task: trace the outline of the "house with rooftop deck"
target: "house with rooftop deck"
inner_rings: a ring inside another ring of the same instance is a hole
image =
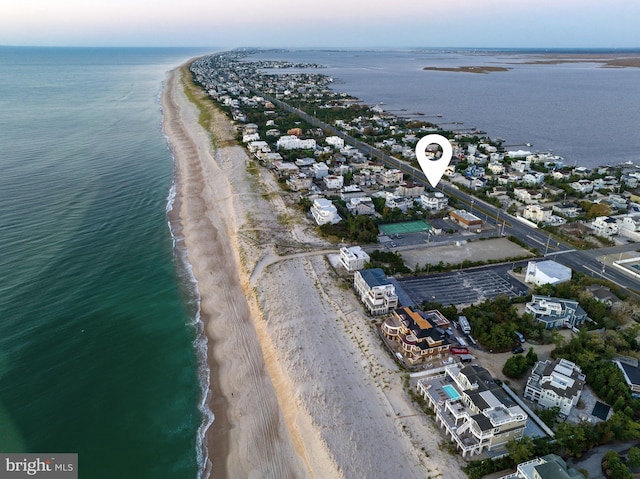
[[[314,219],[319,226],[330,223],[333,224],[340,222],[341,220],[336,207],[332,203],[332,202],[324,198],[318,198],[314,200],[310,210]]]
[[[366,263],[370,261],[369,255],[359,246],[354,246],[352,247],[344,247],[340,248],[340,263],[344,266],[347,271],[352,272],[358,270],[363,269]]]
[[[408,307],[395,309],[392,315],[383,322],[381,328],[382,334],[389,339],[399,344],[402,355],[412,365],[427,362],[435,358],[439,358],[449,353],[449,343],[445,336],[445,329],[449,327],[450,323],[437,309],[425,312],[415,311]]]
[[[417,390],[435,414],[436,424],[444,430],[446,437],[454,442],[464,458],[480,454],[486,451],[503,451],[509,440],[518,440],[522,438],[528,417],[525,412],[494,379],[486,369],[476,365],[464,366],[452,365],[446,367],[444,371],[423,378],[418,381]]]
[[[550,454],[522,463],[518,464],[516,472],[503,476],[497,479],[585,479],[585,476],[577,470],[568,467],[566,463],[560,456],[554,454]]]
[[[355,272],[354,277],[354,287],[365,307],[371,315],[377,315],[386,314],[398,307],[398,297],[395,290],[395,286],[387,278],[384,272],[381,268],[375,268]]]
[[[576,300],[551,297],[539,295],[533,295],[532,300],[525,305],[525,312],[531,314],[536,321],[544,324],[546,329],[561,328],[561,327],[574,328],[582,325],[587,320],[587,314]]]
[[[534,367],[525,387],[524,398],[537,403],[544,408],[559,407],[562,415],[569,416],[571,408],[577,405],[586,379],[579,366],[570,361],[562,358],[554,360],[539,361]]]

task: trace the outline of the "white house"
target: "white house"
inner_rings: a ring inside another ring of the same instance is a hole
[[[273,161],[272,165],[276,174],[282,178],[286,178],[298,175],[299,169],[294,163],[285,161]]]
[[[342,201],[347,201],[353,198],[365,197],[366,195],[359,185],[350,185],[346,186],[343,186],[340,191],[340,197]]]
[[[614,218],[606,216],[599,216],[592,222],[591,226],[593,229],[595,235],[603,237],[610,237],[616,235],[619,231],[618,221]]]
[[[569,202],[562,202],[564,203],[557,204],[552,207],[553,211],[565,217],[572,218],[578,216],[582,210],[577,204]]]
[[[395,193],[398,196],[413,198],[417,198],[425,192],[425,186],[419,183],[416,183],[409,181],[403,182],[396,188]]]
[[[525,386],[524,398],[536,402],[543,408],[559,407],[561,414],[568,416],[572,407],[577,405],[586,379],[580,368],[572,362],[565,359],[558,359],[554,360],[539,361],[534,368]]]
[[[296,149],[316,149],[316,139],[301,139],[294,135],[284,135],[279,138],[276,144],[278,150],[279,149],[289,150]]]
[[[395,286],[386,277],[383,270],[378,268],[354,272],[354,287],[368,311],[373,315],[387,314],[398,306],[398,297],[395,291]]]
[[[418,380],[417,389],[429,408],[434,411],[436,425],[444,430],[447,440],[451,440],[461,452],[463,457],[473,456],[488,451],[502,451],[510,440],[518,440],[522,438],[528,417],[525,411],[498,384],[486,369],[473,364],[462,367],[456,365],[446,366],[443,372],[427,372],[427,376]]]
[[[386,196],[385,206],[391,209],[398,208],[404,213],[406,213],[408,209],[412,208],[414,205],[414,200],[410,198],[407,198],[394,195],[391,194]]]
[[[533,185],[542,185],[544,182],[544,174],[540,172],[530,172],[525,174],[522,178],[522,182],[526,184]]]
[[[513,161],[510,165],[511,170],[514,171],[522,173],[529,171],[530,167],[530,162],[525,160],[516,160],[518,161]]]
[[[359,246],[355,246],[351,247],[342,247],[340,250],[340,263],[344,266],[347,271],[351,272],[363,269],[366,263],[370,261],[369,255]]]
[[[500,175],[504,173],[505,172],[505,168],[503,164],[499,162],[490,162],[488,166],[487,167],[492,173],[496,175]]]
[[[328,175],[329,173],[329,169],[325,162],[319,162],[314,164],[311,167],[313,173],[316,179],[321,179]]]
[[[448,199],[443,193],[439,192],[430,192],[424,194],[420,196],[419,201],[423,208],[433,211],[438,211],[443,209],[447,207],[448,203]]]
[[[551,260],[537,262],[529,260],[525,277],[525,282],[537,285],[551,284],[552,285],[562,283],[571,280],[572,273],[572,269]]]
[[[403,174],[401,170],[395,169],[391,169],[387,170],[384,170],[379,173],[379,181],[385,186],[397,185],[403,181]]]
[[[342,188],[344,184],[344,177],[342,176],[329,175],[322,178],[325,184],[326,188],[332,190],[336,190]]]
[[[593,182],[588,180],[583,179],[576,182],[570,183],[569,186],[577,192],[580,193],[589,193],[593,191],[594,187]]]
[[[242,138],[243,143],[249,143],[255,141],[259,141],[260,139],[260,137],[258,133],[250,133],[248,134],[243,134],[243,140]]]
[[[353,215],[375,215],[375,207],[373,202],[371,198],[364,196],[365,197],[350,198],[346,205],[348,211]]]
[[[312,178],[303,173],[299,173],[299,174],[289,177],[286,182],[289,187],[294,191],[298,191],[307,190],[311,188],[312,182]]]
[[[519,200],[523,202],[528,203],[536,202],[542,198],[542,193],[537,190],[529,190],[525,188],[514,188],[513,192],[515,197]]]
[[[251,141],[247,146],[248,150],[252,153],[254,153],[258,151],[271,151],[269,146],[267,142],[263,141]]]
[[[317,224],[320,225],[331,223],[332,224],[338,223],[341,219],[337,212],[336,207],[328,200],[324,198],[318,198],[314,200],[311,208],[311,212]]]
[[[550,221],[552,214],[552,208],[549,206],[543,206],[536,204],[528,205],[524,208],[523,216],[525,218],[531,220],[537,223],[545,223]]]
[[[325,138],[325,142],[329,145],[330,145],[337,149],[341,149],[344,148],[344,139],[341,138],[337,136],[330,136]]]
[[[587,317],[586,313],[576,300],[559,298],[537,295],[533,295],[531,301],[526,304],[525,308],[525,312],[531,314],[537,322],[544,324],[546,329],[560,328],[562,327],[573,328],[582,325],[586,321]]]
[[[621,233],[624,232],[640,232],[640,215],[625,215],[622,219],[620,225],[620,229]]]

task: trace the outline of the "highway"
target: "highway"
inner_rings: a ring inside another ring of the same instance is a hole
[[[596,258],[607,253],[610,248],[591,250],[577,250],[543,231],[525,224],[504,211],[465,192],[450,183],[441,180],[438,189],[468,206],[469,211],[497,227],[506,236],[513,235],[529,247],[537,249],[540,253],[559,263],[590,276],[605,279],[636,295],[640,295],[640,281],[616,268],[602,263]],[[254,92],[287,111],[296,114],[311,125],[321,128],[331,134],[342,138],[348,143],[382,162],[389,167],[396,168],[427,185],[428,181],[421,169],[415,168],[405,162],[387,154],[374,147],[355,138],[282,101],[258,91]],[[615,252],[635,250],[637,246],[632,244],[614,248]]]

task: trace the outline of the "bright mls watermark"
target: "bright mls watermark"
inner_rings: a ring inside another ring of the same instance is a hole
[[[49,479],[78,479],[78,454],[0,454],[0,479],[40,478]]]
[[[435,134],[430,134],[420,139],[416,145],[415,151],[418,162],[422,170],[432,187],[436,187],[450,163],[453,153],[452,145],[448,139],[441,135]],[[442,156],[438,159],[426,155],[427,147],[432,144],[438,144],[442,149]]]

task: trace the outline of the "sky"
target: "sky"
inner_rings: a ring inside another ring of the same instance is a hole
[[[519,48],[640,48],[640,0],[321,0],[286,0],[7,0],[0,3],[0,45],[57,46],[110,46],[241,47],[424,47]]]

